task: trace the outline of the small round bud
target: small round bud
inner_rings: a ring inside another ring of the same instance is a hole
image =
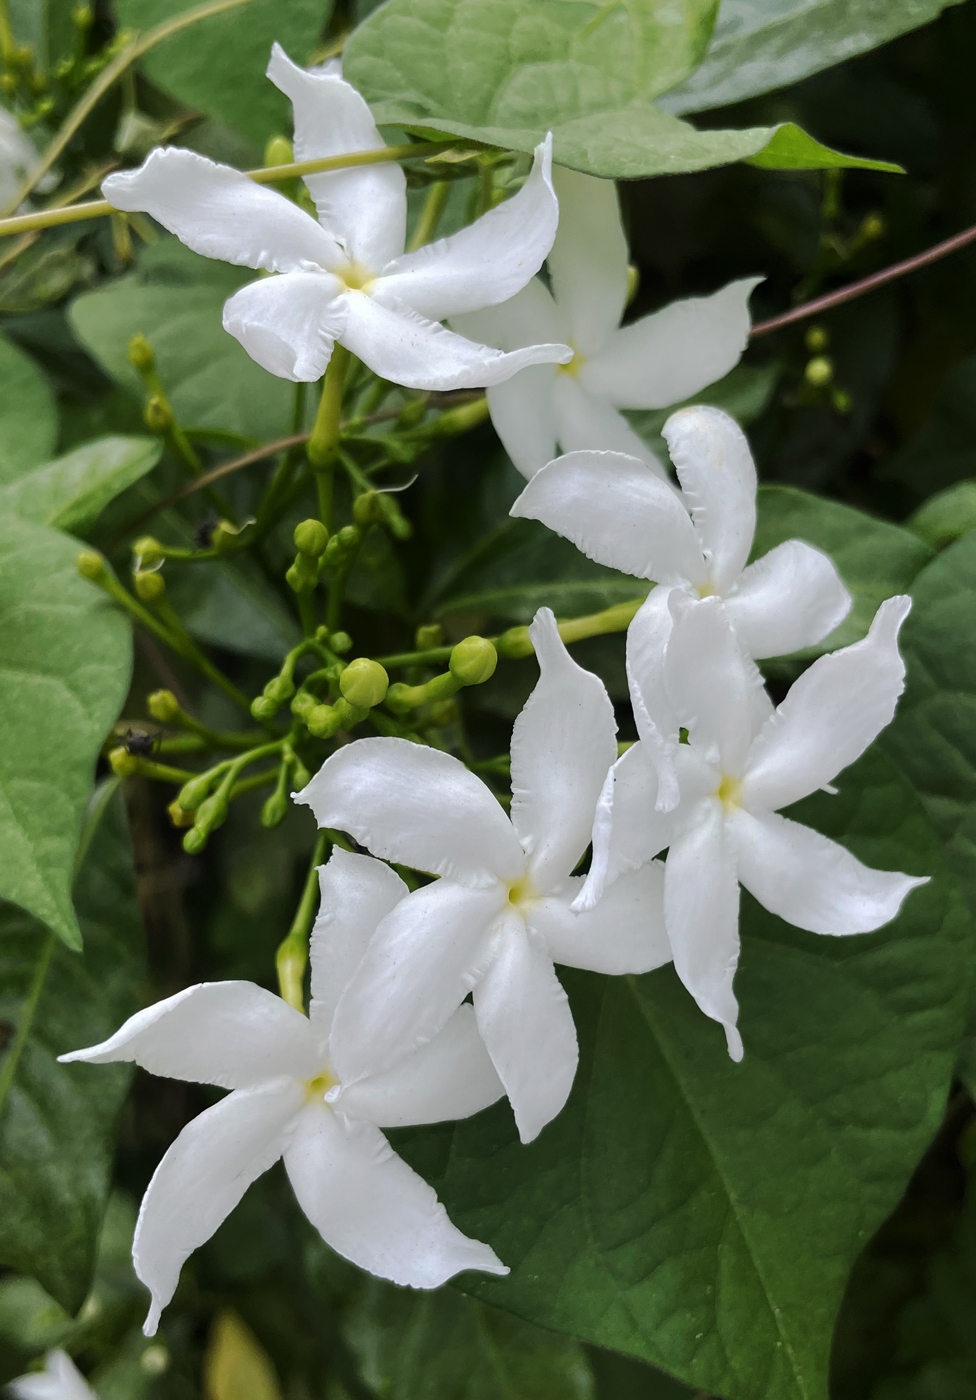
[[[128,358],[130,363],[137,371],[144,372],[153,369],[155,364],[155,352],[149,341],[142,334],[137,334],[130,341],[128,347]]]
[[[158,602],[165,596],[166,588],[165,580],[161,572],[157,571],[149,572],[140,571],[135,574],[133,579],[135,591],[141,601],[148,604],[154,604]]]
[[[170,1356],[166,1347],[158,1343],[154,1343],[146,1348],[142,1353],[139,1360],[140,1369],[148,1376],[161,1376],[168,1369],[170,1362]]]
[[[338,531],[336,537],[343,551],[350,552],[360,544],[363,534],[357,525],[350,524],[343,527]]]
[[[304,722],[313,736],[323,738],[330,737],[338,731],[340,718],[332,705],[320,704],[311,708],[304,716]]]
[[[818,388],[824,387],[830,383],[833,377],[834,370],[832,361],[827,356],[819,356],[812,359],[807,363],[804,373],[804,377],[807,383],[813,387]]]
[[[299,757],[295,756],[292,762],[292,780],[295,791],[300,791],[310,783],[311,779],[311,774]]]
[[[359,657],[351,662],[343,671],[339,681],[339,686],[342,696],[352,705],[358,708],[367,710],[381,703],[385,697],[389,686],[389,678],[386,671],[380,663],[364,657]]]
[[[286,572],[285,577],[286,582],[291,589],[297,593],[303,591],[305,586],[305,577],[304,572],[296,562],[290,566]]]
[[[353,642],[351,636],[346,632],[341,631],[333,633],[329,644],[331,648],[336,654],[341,655],[345,654],[352,648]]]
[[[363,528],[380,522],[383,518],[380,493],[373,491],[367,491],[356,498],[353,504],[353,516],[357,525]]]
[[[415,645],[417,649],[422,651],[436,649],[444,644],[444,638],[443,629],[439,623],[421,625],[417,629],[415,635]]]
[[[139,766],[138,759],[129,753],[125,747],[119,747],[111,751],[108,756],[109,762],[114,772],[121,777],[130,776],[138,772]]]
[[[252,717],[259,721],[266,721],[274,718],[280,706],[272,699],[263,694],[252,701],[250,709]]]
[[[187,828],[193,825],[194,819],[194,814],[183,809],[178,800],[175,800],[167,806],[167,811],[173,826],[179,829]]]
[[[319,703],[315,697],[306,690],[300,689],[291,702],[291,712],[298,718],[304,722],[307,716]]]
[[[180,713],[180,707],[174,694],[168,690],[159,690],[148,696],[147,707],[150,716],[158,722],[164,724],[173,722]]]
[[[319,625],[314,634],[314,639],[323,645],[328,643],[330,634],[328,627],[324,625]]]
[[[458,643],[452,650],[449,662],[450,673],[463,685],[475,685],[487,681],[494,673],[497,663],[497,653],[493,644],[483,637],[471,636]]]
[[[853,405],[852,396],[848,391],[838,388],[833,391],[832,400],[834,409],[839,413],[845,414],[850,412]]]
[[[317,559],[324,552],[329,540],[328,530],[320,520],[309,518],[299,523],[295,528],[293,537],[296,548],[300,553],[312,559]]]
[[[435,703],[430,708],[429,717],[430,723],[437,727],[445,727],[455,723],[460,719],[460,711],[456,701],[452,697]]]
[[[168,404],[158,395],[152,395],[146,405],[144,412],[144,421],[151,432],[162,434],[169,430],[173,422],[173,416]]]
[[[262,808],[260,819],[262,827],[266,829],[274,829],[282,823],[287,815],[288,805],[288,799],[286,793],[277,790],[268,797]]]
[[[813,325],[805,331],[804,342],[807,350],[813,355],[821,354],[828,347],[830,338],[828,330],[820,325]]]
[[[264,153],[264,167],[271,167],[290,164],[294,163],[294,155],[292,143],[283,135],[277,135],[270,138],[266,145]]]
[[[296,688],[291,678],[283,675],[278,675],[268,682],[264,688],[265,697],[275,702],[280,706],[290,699],[295,693]]]
[[[106,569],[102,557],[94,551],[82,551],[77,555],[76,566],[78,571],[81,576],[95,582],[101,582],[106,576]]]
[[[860,229],[860,234],[863,239],[871,241],[876,241],[885,235],[888,228],[884,219],[879,213],[875,212],[866,216],[862,222]]]
[[[162,546],[153,536],[143,536],[134,542],[132,549],[133,555],[138,560],[140,569],[148,570],[163,562],[165,556]]]

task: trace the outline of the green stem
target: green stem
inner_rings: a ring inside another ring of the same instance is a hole
[[[19,1062],[35,1016],[56,943],[56,935],[51,931],[43,940],[29,989],[22,1005],[15,1035],[0,1072],[0,1115],[2,1113],[14,1081]]]
[[[333,488],[334,466],[339,446],[341,409],[344,386],[351,356],[345,348],[336,343],[324,378],[321,398],[312,432],[307,445],[308,460],[316,474],[320,515],[323,523],[331,535],[333,531]]]
[[[408,251],[415,251],[431,240],[445,208],[450,194],[451,182],[446,180],[433,182],[428,192],[419,218],[408,246]]]
[[[276,964],[280,993],[283,999],[298,1010],[304,1012],[304,975],[308,960],[309,935],[314,918],[319,892],[318,868],[323,862],[330,835],[327,830],[321,830],[318,835],[298,907],[288,933],[276,952]]]

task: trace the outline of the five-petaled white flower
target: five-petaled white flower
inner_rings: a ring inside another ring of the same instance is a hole
[[[448,316],[511,298],[539,269],[556,233],[558,205],[551,181],[551,139],[537,148],[533,170],[519,193],[455,235],[404,254],[406,215],[405,175],[397,163],[363,165],[304,177],[319,220],[278,192],[256,184],[243,174],[185,149],[156,148],[138,170],[110,175],[101,192],[119,210],[148,212],[192,249],[202,255],[282,275],[252,281],[224,305],[224,326],[265,369],[288,380],[313,382],[323,375],[338,341],[381,377],[412,388],[447,389],[495,384],[528,365],[571,358],[566,345],[534,345],[509,354],[473,342],[436,324]],[[301,70],[275,44],[267,75],[294,103],[295,157],[301,161],[376,149],[383,144],[364,98],[333,70]]]
[[[10,1382],[7,1389],[13,1400],[95,1400],[94,1394],[68,1355],[63,1350],[55,1349],[46,1354],[44,1371],[27,1374]]]
[[[321,826],[345,829],[376,854],[443,877],[405,898],[379,926],[337,1009],[337,1071],[352,1082],[372,1066],[380,1068],[435,1037],[470,991],[481,1035],[511,1102],[522,1141],[530,1141],[564,1107],[579,1059],[573,1017],[552,962],[612,974],[645,972],[670,960],[662,919],[662,866],[655,862],[620,880],[593,914],[576,915],[569,908],[583,881],[571,875],[589,842],[595,806],[616,752],[614,711],[602,682],[570,659],[549,609],[540,609],[530,629],[541,677],[516,722],[512,740],[512,801],[510,822],[490,790],[454,756],[396,738],[363,739],[331,756],[297,799],[310,805]]]
[[[515,466],[529,478],[556,455],[556,450],[609,449],[639,457],[663,478],[666,473],[649,447],[629,425],[618,409],[659,409],[683,401],[726,374],[739,360],[749,333],[748,297],[761,278],[738,279],[711,296],[681,300],[621,328],[628,287],[627,249],[614,182],[558,167],[553,174],[560,205],[559,228],[547,261],[552,291],[536,278],[510,301],[450,322],[454,328],[510,352],[538,340],[569,342],[575,354],[569,363],[536,365],[489,389],[488,400],[494,426]]]
[[[627,632],[627,667],[636,722],[641,739],[656,753],[659,771],[658,805],[665,810],[678,800],[673,764],[678,731],[663,681],[662,660],[673,625],[669,599],[675,589],[695,600],[717,595],[725,600],[727,614],[747,655],[756,659],[784,655],[821,642],[847,615],[852,601],[828,555],[800,540],[785,541],[748,566],[756,523],[757,474],[745,435],[731,417],[715,407],[695,406],[674,412],[662,429],[683,490],[678,494],[636,458],[613,452],[578,451],[554,460],[536,474],[511,508],[511,515],[537,519],[576,544],[589,558],[628,574],[657,581]]]
[[[467,1117],[497,1100],[504,1091],[480,1040],[471,1007],[461,1006],[443,1022],[440,1034],[395,1063],[387,1055],[383,1073],[367,1073],[354,1084],[343,1084],[334,1067],[340,1058],[333,1023],[336,1006],[376,927],[408,892],[404,882],[382,862],[336,849],[320,873],[322,903],[311,941],[311,1004],[308,1018],[270,992],[244,980],[198,984],[136,1014],[105,1043],[62,1056],[62,1061],[133,1061],[153,1073],[228,1088],[234,1092],[190,1122],[165,1154],[143,1198],[133,1244],[134,1269],[153,1295],[145,1333],[154,1334],[162,1308],[172,1299],[184,1260],[213,1234],[253,1181],[281,1157],[302,1209],[332,1249],[378,1276],[418,1288],[435,1288],[461,1270],[508,1273],[490,1247],[455,1229],[431,1187],[391,1150],[380,1129]]]
[[[677,973],[704,1012],[724,1026],[732,1059],[743,1057],[732,984],[739,953],[738,911],[740,883],[765,907],[791,924],[814,933],[844,935],[873,931],[893,919],[909,891],[926,880],[866,867],[841,845],[776,812],[828,784],[859,756],[892,719],[906,672],[897,647],[897,633],[912,604],[909,597],[893,597],[880,606],[866,639],[814,661],[775,711],[737,640],[725,603],[716,596],[696,603],[676,591],[669,599],[676,618],[663,663],[663,682],[673,723],[688,729],[688,742],[677,745],[678,806],[667,813],[656,810],[658,772],[653,753],[639,741],[612,769],[594,825],[592,867],[578,905],[589,909],[614,880],[669,847],[664,876],[664,919]]]

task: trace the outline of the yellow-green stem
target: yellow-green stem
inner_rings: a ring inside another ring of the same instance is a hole
[[[323,862],[329,838],[328,831],[319,831],[302,894],[290,930],[276,952],[276,964],[280,993],[283,999],[298,1010],[304,1012],[304,977],[308,959],[309,935],[316,910],[319,891],[318,868]]]
[[[408,246],[408,251],[415,251],[431,240],[446,206],[452,183],[446,180],[433,182],[428,192],[419,218]]]

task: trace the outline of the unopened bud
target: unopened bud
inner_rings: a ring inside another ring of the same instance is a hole
[[[292,143],[284,135],[277,135],[270,138],[266,145],[264,153],[264,167],[271,167],[291,164],[295,161]]]
[[[311,780],[311,774],[299,757],[295,756],[292,762],[292,780],[295,790],[299,791],[306,787]]]
[[[318,575],[315,565],[306,555],[299,553],[294,562],[285,573],[286,581],[291,589],[297,593],[307,592],[313,589],[318,581]]]
[[[312,559],[317,559],[325,550],[329,540],[328,531],[321,521],[313,518],[309,518],[299,523],[295,528],[293,536],[295,546],[300,553]]]
[[[341,697],[335,701],[333,708],[339,720],[339,728],[348,729],[368,718],[370,712],[369,709],[351,704],[347,699]]]
[[[357,525],[364,528],[380,522],[383,518],[380,493],[375,491],[367,491],[356,498],[353,504],[353,516]]]
[[[251,703],[250,710],[252,717],[261,722],[273,719],[279,708],[279,704],[262,694]]]
[[[298,718],[304,722],[307,716],[320,702],[309,692],[305,690],[299,690],[291,702],[291,712]]]
[[[167,432],[173,424],[173,417],[171,409],[164,399],[158,395],[152,395],[145,406],[144,415],[144,420],[150,431],[159,434]]]
[[[177,796],[177,802],[186,811],[193,811],[200,807],[211,787],[214,777],[208,773],[187,781]]]
[[[268,798],[263,805],[260,818],[261,824],[265,829],[273,829],[280,825],[287,815],[288,807],[288,799],[286,793],[276,789]]]
[[[165,556],[162,546],[153,536],[143,536],[134,542],[132,549],[133,555],[137,560],[141,569],[148,570],[153,568],[164,560]]]
[[[142,571],[135,573],[133,580],[135,591],[141,601],[148,604],[154,604],[158,602],[165,596],[166,588],[165,579],[160,571],[147,572]]]
[[[108,756],[110,765],[116,774],[123,777],[135,774],[139,768],[138,759],[129,753],[125,747],[119,747],[111,751]]]
[[[175,720],[180,713],[180,707],[174,694],[168,690],[159,690],[148,696],[147,707],[150,716],[158,722],[164,724],[170,723]]]
[[[342,527],[337,534],[337,538],[343,550],[350,552],[359,546],[362,538],[362,533],[358,526],[354,524],[350,524]]]
[[[94,21],[94,12],[91,6],[87,4],[79,4],[73,8],[71,15],[72,21],[75,26],[82,31],[86,31],[90,28]]]
[[[463,640],[453,648],[449,662],[450,673],[463,685],[475,685],[487,681],[494,673],[497,663],[497,653],[493,644],[485,638],[472,636]]]
[[[821,354],[827,348],[830,339],[828,330],[820,325],[813,325],[806,330],[804,341],[807,350],[813,355]]]
[[[812,359],[807,363],[804,373],[804,377],[807,383],[813,387],[819,388],[824,387],[830,383],[834,373],[832,361],[827,356],[819,356]]]
[[[866,216],[862,222],[859,233],[864,240],[875,241],[883,237],[887,230],[886,222],[880,214],[875,212]]]
[[[285,675],[277,675],[264,686],[264,695],[269,699],[276,702],[279,706],[289,700],[295,693],[295,686],[293,681]]]
[[[185,835],[182,842],[183,848],[188,854],[194,855],[202,853],[207,844],[209,833],[201,830],[194,825]]]
[[[106,576],[107,571],[102,557],[94,551],[82,551],[77,555],[76,566],[78,571],[81,576],[94,582],[101,582]]]
[[[442,646],[444,642],[443,629],[439,623],[421,625],[417,629],[415,635],[415,645],[418,650],[431,650]]]
[[[380,496],[380,507],[384,522],[393,535],[398,539],[405,540],[410,538],[413,532],[413,527],[410,521],[405,518],[393,495],[383,492]]]
[[[131,365],[139,372],[145,372],[153,369],[155,365],[155,352],[149,341],[142,334],[137,334],[130,341],[128,347],[128,358]]]
[[[339,655],[345,654],[352,648],[353,642],[351,636],[346,632],[340,631],[332,634],[329,644],[332,651]]]
[[[179,829],[191,827],[194,821],[194,814],[182,808],[177,798],[167,806],[167,811],[173,826]]]
[[[636,296],[640,285],[640,272],[638,267],[634,264],[628,264],[627,271],[626,299],[625,305],[629,306]]]
[[[364,657],[359,657],[351,662],[342,672],[339,682],[339,686],[342,696],[352,705],[358,708],[367,710],[381,703],[385,697],[389,686],[389,678],[386,671],[380,663]]]
[[[224,823],[228,813],[228,803],[226,797],[218,792],[205,799],[196,810],[194,826],[208,835]]]
[[[330,737],[336,733],[340,726],[341,716],[336,713],[335,707],[327,704],[319,704],[311,708],[304,716],[304,721],[310,733],[316,737],[325,738]]]

